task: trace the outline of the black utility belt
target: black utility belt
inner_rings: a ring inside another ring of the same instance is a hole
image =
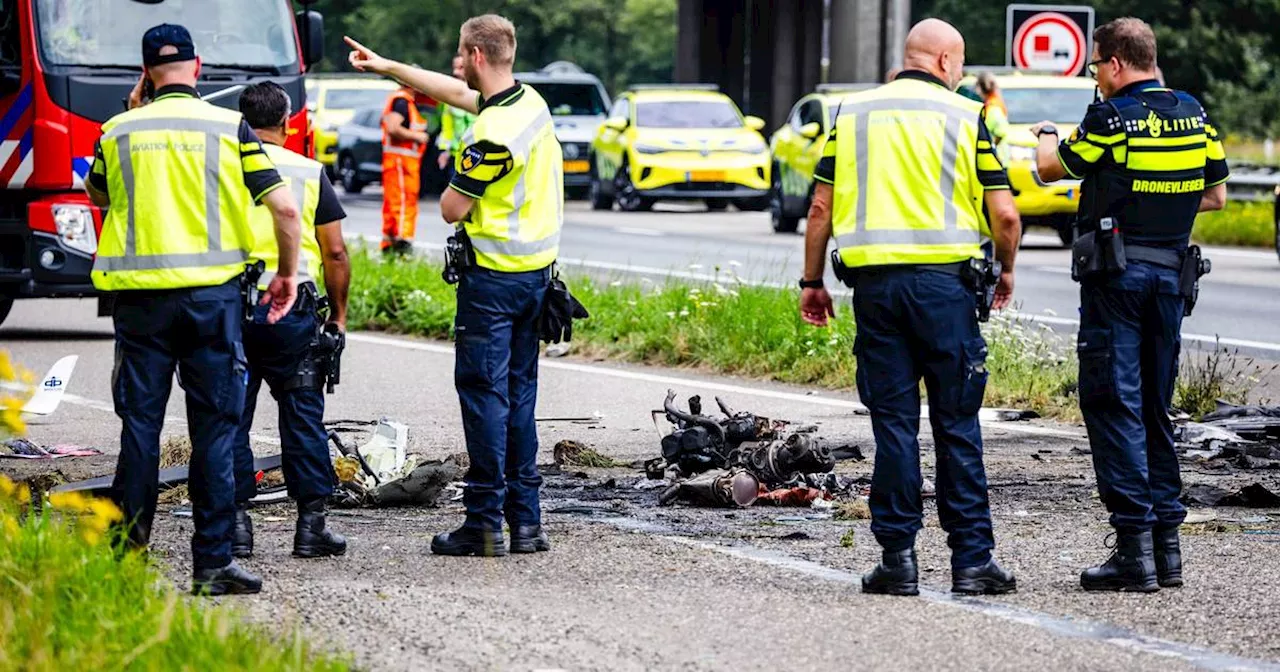
[[[845,285],[856,290],[858,280],[864,278],[883,277],[899,274],[912,274],[922,272],[936,272],[956,276],[974,294],[979,322],[987,322],[994,299],[994,291],[1002,272],[1002,266],[999,261],[982,258],[972,258],[964,261],[942,264],[911,264],[872,266],[853,268],[845,266],[837,250],[833,250],[831,254],[834,275]]]

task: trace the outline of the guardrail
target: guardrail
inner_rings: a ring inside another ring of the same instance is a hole
[[[1280,167],[1240,162],[1231,162],[1231,176],[1226,184],[1231,197],[1266,201],[1275,198],[1280,187]]]

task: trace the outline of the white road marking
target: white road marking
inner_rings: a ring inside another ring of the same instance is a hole
[[[661,237],[664,235],[662,231],[633,227],[613,227],[616,232],[630,235],[634,235],[650,237]]]

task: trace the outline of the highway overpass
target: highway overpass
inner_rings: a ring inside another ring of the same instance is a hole
[[[679,0],[675,80],[682,83],[710,82],[735,99],[746,113],[764,117],[772,130],[783,121],[795,100],[823,82],[881,82],[888,70],[900,66],[902,48],[910,21],[910,0]],[[827,30],[829,63],[824,80],[824,26]]]

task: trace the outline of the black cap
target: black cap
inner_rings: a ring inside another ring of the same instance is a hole
[[[162,24],[148,29],[142,39],[143,64],[148,67],[177,62],[194,60],[196,56],[195,45],[188,30],[181,25],[169,24]],[[165,47],[174,47],[177,53],[161,55],[161,50]]]

